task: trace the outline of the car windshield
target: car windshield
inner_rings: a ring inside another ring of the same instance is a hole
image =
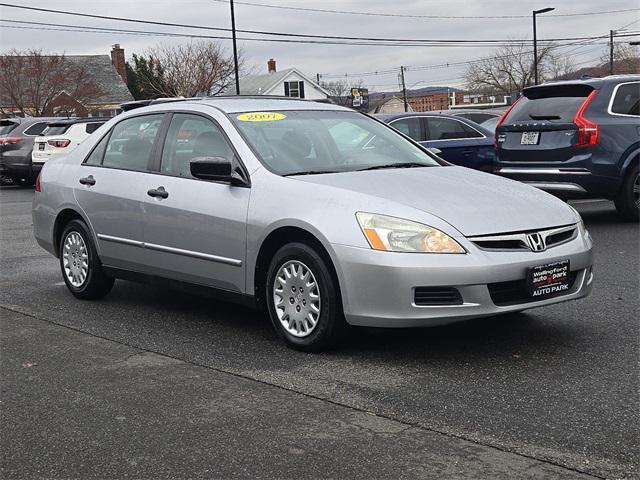
[[[230,115],[234,122],[266,166],[281,175],[313,174],[387,168],[429,167],[442,165],[433,156],[392,129],[359,113],[354,112],[325,110],[313,111],[249,112]]]

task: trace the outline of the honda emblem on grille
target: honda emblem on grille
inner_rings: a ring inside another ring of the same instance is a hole
[[[532,251],[536,252],[540,252],[546,250],[546,245],[545,240],[541,234],[536,232],[536,233],[527,234],[526,238],[529,246]]]

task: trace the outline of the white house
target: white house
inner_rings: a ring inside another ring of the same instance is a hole
[[[267,63],[268,69],[268,73],[263,75],[251,75],[240,78],[240,91],[241,95],[267,95],[286,96],[296,98],[303,98],[313,100],[327,100],[330,94],[319,85],[294,67],[278,72],[276,70],[276,63],[274,59],[270,59]],[[231,95],[235,94],[235,85],[233,85],[225,91],[225,94]]]

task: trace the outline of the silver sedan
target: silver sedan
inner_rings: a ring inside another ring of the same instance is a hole
[[[387,327],[428,326],[528,309],[585,297],[592,287],[592,241],[576,210],[552,196],[528,186],[484,173],[450,165],[401,134],[370,117],[337,106],[287,99],[235,97],[160,102],[128,111],[105,124],[67,157],[47,162],[38,180],[33,208],[35,238],[42,247],[59,258],[63,278],[72,294],[81,299],[95,299],[108,294],[116,278],[147,281],[165,280],[171,285],[187,286],[266,309],[278,335],[294,348],[311,351],[334,345],[348,325]]]

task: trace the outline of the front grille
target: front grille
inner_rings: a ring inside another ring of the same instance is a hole
[[[464,304],[460,293],[456,288],[450,287],[416,287],[414,294],[414,303],[418,306],[435,306],[458,305]]]
[[[532,233],[539,233],[544,240],[546,249],[560,245],[574,239],[577,236],[578,230],[574,224],[569,226],[537,231],[533,231],[509,233],[489,235],[469,238],[480,249],[492,251],[529,251],[531,250],[527,241],[527,234]]]
[[[487,285],[493,303],[498,306],[506,306],[518,304],[534,302],[540,300],[530,296],[527,290],[527,279],[493,283]],[[577,270],[569,274],[569,290],[544,297],[544,299],[565,295],[571,293],[574,284],[578,274]]]

